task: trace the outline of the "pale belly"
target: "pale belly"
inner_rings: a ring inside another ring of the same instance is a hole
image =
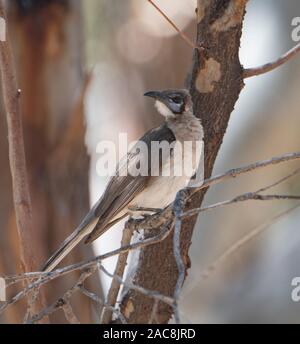
[[[189,169],[184,169],[182,162],[182,153],[178,151],[178,157],[174,152],[175,163],[173,159],[171,164],[169,159],[162,170],[162,176],[156,177],[151,177],[154,179],[141,194],[137,195],[127,208],[133,207],[154,208],[164,208],[173,202],[178,192],[188,186],[191,179],[199,168],[203,148],[202,141],[196,151],[192,146],[190,151],[188,150],[185,151],[185,160],[192,163]],[[174,173],[170,175],[170,171],[174,171],[174,164],[176,165],[178,173],[174,175]]]
[[[175,151],[173,157],[175,161],[172,158],[172,163],[169,158],[164,166],[161,176],[153,177],[150,184],[139,194],[131,201],[129,205],[116,216],[119,217],[128,214],[136,218],[144,212],[131,211],[135,208],[155,208],[162,209],[173,203],[178,192],[186,187],[190,184],[191,177],[195,175],[196,171],[200,171],[203,169],[201,166],[203,150],[203,142],[201,141],[197,149],[186,150],[184,155],[186,159],[186,161],[193,162],[189,169],[182,169],[182,163],[180,157],[183,153]],[[176,170],[183,173],[174,175],[174,173],[170,175],[170,171],[174,171],[174,163],[178,169]],[[199,180],[197,180],[197,184],[199,184]],[[179,167],[177,162],[179,162]]]
[[[190,178],[185,176],[177,177],[155,177],[155,180],[140,194],[130,203],[129,207],[158,208],[164,208],[174,201],[176,196],[177,192],[184,188],[188,185]]]

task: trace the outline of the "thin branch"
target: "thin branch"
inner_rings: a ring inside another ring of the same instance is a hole
[[[176,31],[188,45],[194,49],[203,49],[199,47],[198,47],[184,34],[170,18],[151,0],[148,0],[149,3],[164,17],[167,21]]]
[[[291,173],[275,182],[265,187],[261,188],[255,192],[260,193],[261,193],[266,191],[279,185],[290,179],[300,173],[300,168],[298,168]]]
[[[182,214],[182,218],[190,217],[209,210],[214,210],[214,209],[229,205],[235,204],[239,202],[243,202],[251,200],[269,201],[274,200],[300,200],[300,196],[282,195],[261,195],[254,193],[246,193],[244,194],[236,197],[230,200],[219,202],[209,206],[200,208],[196,208],[188,211]]]
[[[109,309],[115,314],[116,314],[123,324],[126,324],[126,320],[122,314],[117,310],[113,307],[104,302],[99,296],[94,293],[93,293],[88,290],[83,286],[80,286],[80,291],[81,293],[89,298],[97,304],[101,306],[101,307],[105,307]]]
[[[73,265],[53,272],[54,276],[56,271],[64,271],[67,273],[86,267],[96,260],[100,261],[127,251],[130,251],[158,243],[164,240],[170,233],[168,226],[169,224],[165,222],[170,220],[170,214],[172,214],[172,206],[170,206],[161,213],[148,218],[144,221],[138,222],[136,226],[141,228],[148,229],[164,226],[158,235],[141,242],[126,246],[97,257],[91,260]],[[236,177],[242,174],[250,172],[259,169],[285,162],[299,160],[300,158],[300,152],[293,152],[295,153],[290,153],[280,156],[274,157],[270,159],[250,164],[243,167],[232,169],[222,174],[206,179],[200,187],[186,189],[189,191],[188,195],[189,197],[201,190],[208,187]],[[38,278],[48,276],[50,273],[31,272],[23,274],[5,277],[6,282],[16,282],[20,280]],[[297,174],[298,169],[290,176]],[[284,177],[283,181],[290,177],[288,176]],[[272,186],[278,185],[278,182]],[[260,191],[265,191],[265,189],[261,189]]]
[[[18,232],[21,243],[21,257],[25,270],[32,271],[34,258],[33,257],[31,243],[32,238],[30,236],[32,225],[32,212],[26,167],[22,122],[19,104],[19,99],[16,75],[13,64],[13,57],[9,41],[0,42],[0,56],[1,78],[5,109],[8,127],[9,155],[11,173],[12,177],[14,204],[17,221]],[[2,19],[4,16],[3,1],[0,1],[0,13]]]
[[[172,213],[172,207],[170,206],[160,214],[156,214],[137,224],[138,227],[149,229],[164,225],[160,233],[156,236],[134,244],[123,247],[90,260],[72,265],[52,272],[51,274],[43,272],[32,272],[19,275],[10,276],[5,278],[6,282],[14,283],[26,279],[30,279],[53,276],[52,277],[57,279],[57,274],[66,274],[76,270],[89,267],[96,261],[101,261],[124,252],[134,250],[158,243],[164,240],[170,233],[170,222],[166,223],[166,220],[170,221],[170,217]],[[296,152],[287,154],[251,164],[246,166],[230,170],[224,173],[205,180],[201,186],[197,188],[189,188],[189,197],[199,191],[212,185],[215,185],[227,180],[252,171],[258,169],[288,161],[292,161],[300,159],[300,152]],[[285,180],[290,177],[286,176],[283,180]],[[296,169],[293,174],[298,173]],[[266,189],[262,189],[259,191],[263,191]]]
[[[175,289],[174,296],[174,300],[175,300],[173,308],[174,312],[175,320],[176,324],[180,324],[180,318],[178,308],[178,302],[180,295],[182,286],[184,282],[185,276],[185,265],[182,258],[181,251],[181,247],[180,243],[181,241],[182,217],[182,213],[185,205],[185,201],[186,197],[183,189],[182,191],[178,193],[174,202],[174,206],[173,210],[175,215],[175,226],[173,240],[173,250],[176,263],[178,271],[178,277]]]
[[[233,199],[221,202],[205,207],[192,209],[182,214],[182,217],[186,217],[193,216],[206,211],[215,209],[224,206],[230,205],[238,202],[242,202],[252,200],[268,201],[271,200],[300,200],[300,196],[282,195],[260,195],[261,192],[264,192],[281,184],[291,178],[300,173],[300,167],[288,175],[271,184],[256,191],[251,193],[252,192],[245,193],[234,198]]]
[[[183,217],[195,215],[202,211],[212,209],[220,206],[248,200],[271,200],[275,199],[277,200],[281,199],[300,200],[300,196],[276,195],[260,195],[259,192],[265,191],[276,186],[295,175],[299,172],[299,168],[291,174],[268,186],[253,193],[248,193],[237,197],[230,201],[225,201],[209,207],[191,210],[183,214],[182,213],[185,206],[186,202],[190,196],[188,188],[177,193],[175,201],[174,200],[173,210],[175,217],[175,227],[173,239],[173,249],[178,271],[178,276],[175,288],[173,309],[174,313],[175,321],[178,325],[180,323],[180,319],[178,307],[178,302],[185,276],[185,266],[181,254],[181,247],[180,243],[181,239],[182,219]],[[218,177],[212,178],[216,181],[225,178],[229,175],[233,177],[246,172],[272,164],[277,163],[283,159],[286,161],[286,159],[291,157],[291,155],[286,155],[279,159],[275,158],[265,161],[249,165],[243,168],[231,170],[222,178]]]
[[[117,301],[117,299],[120,289],[120,284],[118,280],[114,278],[111,283],[110,289],[107,298],[107,304],[112,307],[114,307]],[[128,257],[129,251],[122,253],[119,255],[114,275],[118,276],[122,279],[124,274]],[[126,224],[124,229],[121,243],[121,247],[124,247],[130,244],[134,229],[132,225],[132,221],[130,219]],[[112,316],[113,314],[110,308],[104,308],[101,324],[109,324],[112,320]]]
[[[170,223],[174,221],[168,221],[163,227],[161,231],[158,235],[147,239],[115,250],[86,261],[68,266],[64,268],[55,270],[51,272],[36,272],[20,274],[12,276],[5,277],[5,280],[11,285],[24,280],[32,280],[40,278],[43,278],[43,285],[46,278],[48,283],[48,281],[53,280],[60,276],[63,276],[67,274],[81,269],[88,268],[92,266],[98,261],[102,261],[109,258],[123,253],[128,252],[148,246],[156,244],[166,239],[171,232],[172,224]],[[169,214],[170,210],[168,207],[165,211],[166,214]],[[0,312],[3,310],[0,306]],[[141,221],[141,226],[143,226],[142,223]]]
[[[102,271],[109,277],[117,279],[119,283],[125,286],[130,289],[138,291],[138,292],[154,299],[156,299],[165,303],[173,307],[174,305],[174,299],[168,296],[162,294],[158,292],[146,289],[140,286],[138,286],[130,282],[126,282],[121,279],[120,277],[113,274],[111,274],[100,264],[98,264],[98,268]]]
[[[0,308],[0,315],[9,306],[14,304],[19,301],[24,297],[28,295],[33,290],[46,284],[51,281],[75,271],[82,270],[87,268],[91,268],[97,265],[102,260],[124,252],[155,244],[159,242],[164,240],[171,232],[172,224],[173,221],[169,221],[164,225],[162,232],[153,238],[149,238],[142,242],[133,244],[106,254],[102,256],[99,256],[90,260],[69,266],[62,269],[58,269],[52,272],[44,273],[37,273],[33,274],[38,278],[38,281],[33,282],[17,294],[12,298],[4,303]],[[155,292],[150,292],[148,296],[154,297],[158,297],[160,301],[165,299],[170,301],[170,298]],[[125,282],[121,280],[120,284],[127,286],[130,288],[134,289],[131,283],[129,287]],[[116,278],[120,281],[119,276],[110,275],[108,276]],[[138,291],[144,290],[144,288],[140,289],[137,286]],[[21,275],[16,277],[21,280]],[[32,272],[29,276],[29,278],[32,278]],[[24,278],[26,279],[26,273]],[[6,278],[8,280],[11,278]]]
[[[214,177],[204,180],[203,184],[198,187],[188,187],[189,193],[189,197],[195,194],[201,190],[220,183],[227,180],[232,179],[243,174],[247,173],[267,167],[272,165],[276,165],[284,162],[295,161],[300,159],[300,152],[294,152],[271,158],[271,159],[261,161],[250,164],[243,167],[233,169],[229,170],[223,174],[218,175]]]
[[[41,312],[35,315],[30,319],[27,322],[27,324],[33,324],[39,321],[40,321],[46,317],[47,317],[55,312],[61,308],[63,307],[64,301],[63,299],[60,299],[55,302],[55,303],[48,307],[43,308]]]
[[[300,208],[300,203],[280,213],[274,217],[263,224],[253,229],[247,234],[236,242],[231,246],[212,263],[202,272],[200,278],[196,281],[198,282],[209,277],[213,271],[215,271],[222,263],[255,238],[266,230],[272,225],[282,219],[286,216],[290,214],[295,210]]]
[[[80,322],[75,314],[69,301],[68,300],[64,302],[66,303],[62,306],[62,309],[64,313],[66,320],[71,324],[80,324]]]
[[[152,311],[151,316],[149,320],[148,324],[153,324],[155,321],[156,325],[158,323],[157,318],[157,314],[158,310],[159,302],[158,300],[155,300]]]
[[[19,103],[20,93],[17,84],[16,74],[13,61],[14,60],[10,44],[9,37],[6,37],[6,41],[0,41],[0,58],[1,80],[8,130],[9,154],[10,169],[11,171],[14,205],[20,248],[20,254],[23,271],[35,271],[38,266],[33,253],[37,249],[32,246],[34,236],[32,232],[32,208],[27,175],[25,153],[21,113]],[[42,293],[38,303],[30,304],[30,308],[33,313],[45,305],[45,298]],[[0,1],[0,15],[2,19],[6,19],[3,1]]]
[[[60,298],[56,301],[50,306],[44,309],[39,313],[35,315],[30,319],[29,318],[28,323],[35,323],[43,318],[52,314],[58,310],[63,309],[66,318],[70,323],[74,323],[78,324],[79,322],[76,316],[73,312],[72,308],[70,304],[70,300],[74,293],[78,291],[83,284],[86,279],[93,275],[96,270],[96,266],[83,271],[80,277],[74,286],[65,293],[62,298]]]
[[[245,69],[243,73],[243,75],[244,79],[249,77],[258,76],[269,72],[279,67],[287,62],[295,56],[300,52],[300,43],[279,58],[275,61],[268,63],[258,67],[254,68]]]
[[[136,228],[143,228],[147,229],[163,227],[161,232],[153,238],[147,239],[141,242],[129,245],[87,261],[76,264],[60,269],[54,271],[50,273],[29,273],[22,275],[7,277],[6,281],[12,283],[26,279],[31,280],[35,278],[41,278],[37,281],[32,283],[0,307],[0,313],[6,309],[10,305],[14,304],[20,300],[34,289],[45,284],[54,279],[75,271],[93,267],[105,259],[126,252],[151,245],[161,242],[167,238],[171,232],[173,225],[172,207],[171,206],[158,213],[142,221],[137,221]],[[267,160],[255,163],[239,168],[230,170],[224,174],[205,180],[202,186],[198,188],[190,188],[181,191],[181,202],[185,202],[187,197],[189,197],[203,188],[207,187],[248,172],[271,165],[287,161],[295,160],[300,158],[300,153],[297,152],[277,157]],[[153,298],[164,302],[172,306],[176,305],[175,299],[169,297],[156,292],[150,291],[138,286],[124,282],[120,276],[111,275],[106,270],[103,271],[111,277],[116,278],[119,282],[127,287],[145,294]],[[289,176],[286,177],[268,187],[258,190],[263,191],[272,186],[276,186],[281,182],[298,173],[299,168]],[[181,223],[177,215],[177,236],[175,250],[178,250],[178,236]],[[299,196],[260,195],[260,197],[272,198],[277,197],[284,198],[297,197]],[[179,295],[181,287],[180,282],[182,278],[182,273],[177,282],[177,290],[176,295]],[[178,264],[179,267],[179,259]]]

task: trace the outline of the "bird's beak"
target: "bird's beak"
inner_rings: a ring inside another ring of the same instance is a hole
[[[158,100],[162,101],[165,98],[162,92],[156,91],[152,91],[145,93],[144,96],[150,97],[155,99]]]

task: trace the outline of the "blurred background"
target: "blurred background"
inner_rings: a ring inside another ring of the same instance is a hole
[[[93,205],[103,191],[107,180],[96,173],[97,143],[102,140],[117,140],[119,132],[128,132],[129,141],[137,139],[144,132],[162,121],[150,101],[142,97],[147,90],[182,87],[191,64],[192,50],[148,2],[141,0],[93,0],[47,1],[14,1],[9,1],[9,22],[22,94],[26,146],[38,238],[46,243],[38,254],[42,262],[78,223],[88,208],[88,198]],[[291,280],[300,274],[299,260],[300,230],[300,208],[270,226],[262,233],[223,262],[205,279],[201,278],[204,270],[235,242],[254,229],[296,204],[289,201],[251,202],[226,207],[203,213],[197,223],[190,252],[192,266],[181,297],[180,307],[182,319],[185,323],[261,323],[300,323],[300,305],[291,300]],[[299,90],[300,86],[300,56],[267,75],[248,79],[234,111],[214,170],[215,174],[256,161],[299,150],[300,136]],[[272,61],[295,45],[291,37],[293,17],[300,16],[300,3],[296,0],[251,0],[248,4],[244,26],[240,56],[242,64],[246,67],[252,67]],[[0,129],[1,170],[0,229],[0,274],[14,274],[18,265],[15,228],[12,210],[4,116],[1,116]],[[297,163],[289,163],[255,172],[211,188],[205,199],[205,205],[223,201],[245,192],[254,191],[285,176],[298,167]],[[196,33],[196,0],[156,0],[156,4],[193,40]],[[122,223],[112,230],[95,243],[93,248],[97,254],[110,251],[120,245]],[[273,190],[279,194],[300,194],[299,175]],[[64,264],[79,261],[94,254],[90,248],[80,248]],[[74,300],[85,322],[95,321],[96,311],[92,315],[82,306],[86,301]],[[19,309],[8,313],[2,322],[19,322]],[[111,281],[101,276],[104,295]],[[89,283],[99,293],[100,281],[96,278]],[[112,259],[104,265],[112,272],[116,261]],[[66,286],[62,283],[57,286],[56,293],[63,291]],[[86,130],[80,123],[84,116],[86,123]],[[85,154],[85,141],[90,158]],[[59,315],[54,321],[63,322]],[[91,73],[90,79],[86,77],[87,71]]]

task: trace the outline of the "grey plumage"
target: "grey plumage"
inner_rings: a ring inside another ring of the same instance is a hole
[[[169,90],[161,92],[151,92],[146,94],[158,100],[158,109],[166,118],[166,122],[159,127],[148,132],[139,140],[145,143],[148,148],[148,155],[141,159],[148,159],[148,174],[145,176],[141,175],[133,176],[130,174],[123,175],[122,170],[134,162],[138,151],[134,146],[127,155],[120,162],[117,168],[117,172],[110,180],[102,196],[89,212],[75,231],[64,241],[60,247],[44,265],[43,271],[50,271],[82,240],[86,238],[85,243],[90,243],[107,231],[110,227],[129,214],[129,206],[149,207],[149,204],[156,208],[160,208],[169,204],[178,190],[186,185],[187,177],[162,177],[162,168],[166,162],[163,161],[163,155],[160,151],[159,162],[159,166],[151,164],[151,142],[160,142],[165,141],[171,144],[177,141],[191,140],[192,141],[202,141],[203,137],[202,127],[199,120],[193,116],[191,98],[186,90]],[[161,190],[161,195],[158,195],[156,190]]]

